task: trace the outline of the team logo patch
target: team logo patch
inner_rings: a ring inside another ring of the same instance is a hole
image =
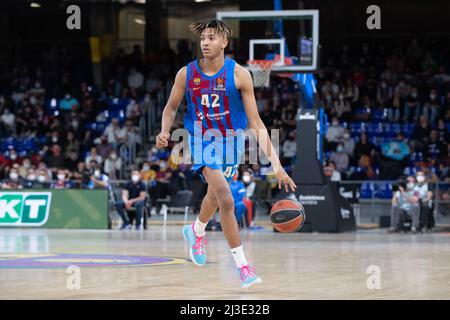
[[[224,87],[224,79],[222,78],[217,78],[216,81],[216,88],[221,89],[225,88]]]
[[[199,78],[194,78],[193,81],[194,85],[198,85],[196,86],[200,85],[201,81],[201,79]]]

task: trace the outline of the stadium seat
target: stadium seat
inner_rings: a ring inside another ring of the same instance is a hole
[[[392,188],[392,184],[389,182],[385,182],[377,185],[378,187],[375,194],[375,197],[381,199],[391,199],[393,195]]]
[[[373,183],[369,182],[365,182],[361,185],[360,194],[360,198],[363,199],[371,199],[373,196],[373,192],[374,188]]]

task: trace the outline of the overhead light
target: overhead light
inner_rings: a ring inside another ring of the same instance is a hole
[[[136,18],[135,17],[134,21],[136,24],[145,25],[146,23],[144,19]]]
[[[211,0],[193,0],[198,3],[205,2],[211,2]]]
[[[32,2],[30,5],[30,7],[35,8],[40,8],[41,6],[41,4],[36,2]]]

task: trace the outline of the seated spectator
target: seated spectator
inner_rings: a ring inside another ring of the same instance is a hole
[[[91,160],[89,164],[90,164],[90,179],[87,185],[88,190],[89,189],[108,189],[109,187],[109,177],[106,175],[101,173],[98,162],[94,161],[96,160]]]
[[[431,129],[432,129],[426,117],[422,115],[419,119],[418,125],[416,125],[411,138],[411,143],[414,148],[416,152],[422,151],[426,143],[426,141],[429,136]]]
[[[411,92],[407,97],[406,100],[403,110],[403,115],[404,113],[403,120],[406,122],[410,122],[414,119],[415,120],[419,119],[420,111],[421,113],[421,108],[418,91],[417,87],[412,87]]]
[[[366,155],[362,155],[358,161],[358,166],[355,171],[350,174],[349,179],[350,180],[367,180],[375,178],[375,174],[372,168],[371,163],[371,159],[370,157]]]
[[[444,144],[440,140],[439,142],[438,132],[435,130],[431,130],[430,135],[425,145],[424,155],[426,159],[427,162],[440,158],[445,155],[446,151],[446,148]]]
[[[51,149],[51,154],[47,159],[47,163],[48,167],[52,169],[65,167],[64,166],[65,164],[65,160],[63,155],[62,154],[62,149],[60,145],[54,144]]]
[[[78,152],[74,149],[70,149],[68,155],[68,156],[65,160],[65,165],[64,167],[71,171],[75,171],[77,168],[79,161],[79,157]]]
[[[79,154],[80,152],[80,141],[76,139],[75,135],[73,131],[69,131],[67,134],[66,140],[64,143],[64,151],[65,149],[64,155],[67,159],[70,155],[68,154],[72,151],[76,152],[76,154]]]
[[[124,209],[129,209],[132,207],[136,208],[136,230],[139,230],[141,225],[141,219],[144,213],[145,200],[147,196],[145,184],[140,180],[140,175],[138,170],[133,170],[131,173],[131,180],[125,186],[122,191],[122,196],[121,200],[117,201],[116,204],[117,211],[122,219],[123,223],[120,230],[132,228],[131,227],[130,221],[125,213]]]
[[[325,165],[324,168],[324,176],[330,179],[330,181],[336,182],[340,182],[342,180],[341,175],[341,173],[336,169],[336,165],[334,161],[332,161],[328,160]]]
[[[23,178],[19,175],[18,169],[12,167],[9,173],[9,179],[3,181],[1,185],[2,190],[3,189],[23,189],[24,187],[24,182]]]
[[[7,136],[10,136],[16,132],[16,119],[15,115],[11,112],[9,108],[5,108],[3,111],[2,115],[0,117],[0,127],[3,127]]]
[[[326,136],[327,146],[326,150],[333,150],[334,148],[337,144],[342,139],[344,131],[344,127],[342,127],[339,123],[339,119],[335,116],[333,116],[331,124],[328,128],[327,131]]]
[[[115,150],[111,150],[108,156],[105,161],[104,166],[104,172],[108,175],[111,180],[118,180],[120,175],[120,170],[122,166],[122,159],[117,156],[117,152]]]
[[[97,149],[94,147],[92,147],[89,154],[85,159],[85,163],[88,164],[94,161],[98,164],[102,164],[103,163],[103,159],[98,153]]]
[[[406,188],[403,186],[399,186],[398,189],[394,194],[392,199],[391,218],[391,226],[388,231],[389,233],[398,232],[402,229],[402,224],[406,217],[406,214],[412,218],[412,223],[411,232],[416,233],[420,226],[420,219],[419,194],[415,188],[416,184],[414,176],[408,176],[406,182]]]
[[[10,147],[8,152],[9,154],[9,155],[6,161],[6,166],[9,167],[13,167],[15,164],[20,165],[22,164],[23,159],[18,155],[16,150],[14,148]]]
[[[351,157],[352,157],[355,149],[355,142],[353,138],[352,139],[350,131],[347,127],[344,131],[341,142],[343,143],[344,151],[347,154]]]
[[[435,89],[431,89],[429,96],[429,99],[425,101],[423,109],[423,113],[426,118],[433,124],[435,124],[437,119],[439,115],[440,105],[437,92]]]
[[[437,128],[438,140],[442,143],[447,145],[449,143],[450,139],[450,135],[448,130],[443,119],[439,119],[438,122]]]
[[[108,142],[112,145],[113,149],[117,149],[118,145],[124,141],[125,135],[125,130],[121,128],[120,129],[119,121],[117,118],[113,118],[110,125],[107,126],[103,134],[107,136]]]
[[[67,176],[66,171],[62,169],[58,169],[57,174],[57,180],[51,184],[51,188],[54,189],[69,189],[71,186],[68,180],[67,181]]]
[[[131,99],[129,104],[127,105],[126,110],[126,118],[132,120],[134,124],[138,124],[141,113],[141,109],[139,104],[137,103],[135,99]]]
[[[414,190],[418,193],[420,209],[421,223],[422,231],[427,232],[433,227],[434,223],[434,219],[432,209],[432,201],[433,193],[429,189],[428,183],[426,179],[425,173],[419,170],[416,174],[416,179],[417,183]]]
[[[66,93],[64,97],[64,99],[60,100],[59,107],[63,112],[71,112],[74,107],[78,107],[79,103],[77,99],[73,97],[72,97],[70,93]]]
[[[336,151],[332,152],[330,156],[330,160],[334,162],[336,165],[336,169],[341,172],[345,172],[348,170],[349,162],[349,158],[348,154],[344,152],[344,146],[342,142],[339,142],[336,148]]]
[[[381,143],[382,158],[380,161],[381,166],[380,173],[380,179],[397,179],[403,172],[403,168],[406,166],[410,150],[401,133],[398,133],[396,138],[387,142]]]
[[[139,151],[139,147],[142,143],[141,138],[140,131],[138,127],[134,126],[133,121],[128,119],[126,122],[125,127],[124,141],[128,146],[135,147],[137,152]]]
[[[113,149],[112,145],[109,142],[108,144],[107,137],[104,135],[103,134],[100,138],[100,142],[96,147],[98,154],[102,159],[106,159]]]
[[[365,155],[369,157],[372,157],[373,153],[374,153],[375,147],[373,143],[368,140],[367,135],[367,134],[363,132],[360,136],[360,141],[355,145],[354,156],[357,160],[361,158],[361,156]]]

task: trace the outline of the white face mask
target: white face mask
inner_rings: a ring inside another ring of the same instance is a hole
[[[349,139],[350,138],[350,134],[348,133],[344,133],[343,136],[344,139]]]
[[[28,176],[28,180],[32,181],[36,180],[36,175],[35,174],[31,174]]]
[[[161,163],[160,165],[160,169],[163,170],[165,170],[167,167],[166,163]]]
[[[145,165],[144,167],[143,165],[143,170],[146,171],[147,171],[151,168],[147,165]]]
[[[15,154],[11,154],[10,157],[11,160],[16,160],[17,159],[17,155]]]
[[[242,178],[243,182],[245,183],[249,183],[251,181],[251,177],[248,175],[244,175]]]
[[[411,190],[412,189],[414,188],[415,184],[413,183],[408,183],[407,186],[407,188]]]
[[[31,165],[30,163],[26,162],[23,163],[24,168],[29,169]]]
[[[100,175],[100,171],[99,170],[95,170],[94,173],[94,175],[97,179]]]
[[[416,179],[419,183],[423,183],[425,181],[425,177],[422,175],[420,175],[416,177]]]
[[[343,147],[342,146],[338,146],[336,150],[338,152],[343,152]]]
[[[18,178],[18,174],[15,172],[11,172],[10,174],[10,178],[13,180],[17,180]]]
[[[38,178],[38,181],[41,182],[45,182],[46,179],[45,176],[40,175]]]
[[[117,155],[116,154],[112,154],[111,157],[112,160],[116,160],[117,159]]]
[[[58,174],[57,176],[58,180],[65,180],[65,175],[63,174]]]
[[[54,143],[58,141],[58,137],[52,137],[52,142],[54,142]]]
[[[140,178],[139,175],[132,175],[132,177],[131,178],[134,183],[138,182]]]

